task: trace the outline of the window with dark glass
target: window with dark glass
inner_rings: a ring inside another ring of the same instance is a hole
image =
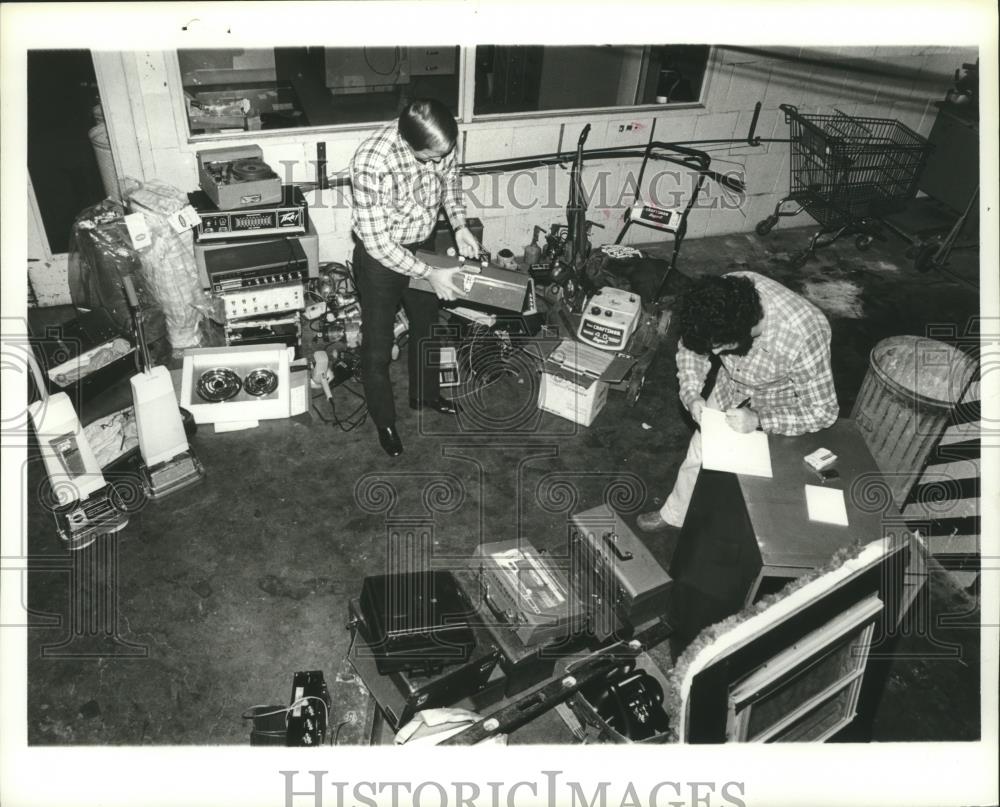
[[[413,98],[434,97],[446,104],[457,114],[459,87],[459,48],[452,46],[362,47],[342,48],[308,47],[303,48],[179,50],[178,55],[186,109],[191,135],[201,135],[247,131],[371,123],[391,119]]]
[[[563,46],[509,46],[491,45],[476,47],[475,70],[475,115],[486,115],[695,102],[699,100],[709,56],[709,46],[695,45]]]

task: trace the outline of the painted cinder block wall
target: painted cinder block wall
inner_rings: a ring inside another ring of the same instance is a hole
[[[806,113],[831,113],[836,108],[849,115],[894,118],[926,136],[957,68],[977,57],[975,48],[917,47],[783,48],[720,47],[713,50],[701,104],[683,108],[481,121],[461,125],[464,161],[471,162],[515,158],[559,151],[571,155],[583,125],[592,124],[586,148],[634,145],[641,148],[651,139],[679,143],[716,138],[746,138],[756,101],[763,105],[756,132],[762,138],[788,138],[788,127],[778,105],[791,103]],[[94,54],[113,146],[121,174],[142,179],[158,178],[186,191],[197,187],[195,152],[202,148],[239,144],[242,138],[193,143],[187,137],[174,55],[162,52],[103,52]],[[694,145],[711,153],[714,170],[738,173],[746,184],[746,197],[739,198],[710,182],[703,202],[689,217],[688,237],[747,232],[771,210],[788,186],[789,148],[785,142],[754,146],[743,145]],[[519,175],[514,185],[512,175],[466,177],[470,214],[483,218],[488,248],[508,247],[517,252],[529,241],[533,226],[564,221],[569,181],[569,163]],[[266,160],[292,181],[315,181],[316,143],[325,142],[330,173],[345,169],[353,151],[370,130],[261,134],[252,140],[261,146]],[[588,217],[605,225],[592,233],[595,244],[613,241],[621,227],[623,211],[633,200],[626,177],[638,171],[638,159],[585,162],[584,183],[588,190],[603,183],[608,192],[593,199]],[[310,195],[312,221],[320,236],[321,260],[343,261],[351,255],[349,196],[332,190]],[[685,198],[684,176],[660,177],[657,189],[676,189]],[[627,241],[654,241],[661,237],[656,231],[633,226]],[[516,203],[509,198],[509,188],[516,192]]]

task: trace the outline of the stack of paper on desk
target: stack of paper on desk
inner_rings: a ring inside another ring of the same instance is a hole
[[[842,526],[850,526],[843,491],[839,489],[827,488],[811,485],[805,485],[808,515],[810,520],[834,524]]]
[[[725,412],[705,407],[702,412],[701,423],[703,454],[702,464],[704,469],[771,478],[773,475],[767,434],[760,431],[741,433],[734,430],[727,424]]]

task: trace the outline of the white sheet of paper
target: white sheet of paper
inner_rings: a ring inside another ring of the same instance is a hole
[[[845,526],[849,525],[843,490],[810,485],[805,485],[805,489],[808,512],[810,520]]]
[[[722,471],[771,478],[773,475],[767,434],[761,431],[742,433],[735,431],[728,425],[724,412],[706,407],[702,411],[701,423],[703,455],[702,464],[705,469]]]

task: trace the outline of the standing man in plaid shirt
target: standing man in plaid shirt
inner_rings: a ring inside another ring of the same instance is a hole
[[[680,334],[677,358],[680,399],[698,425],[705,406],[725,411],[729,426],[743,433],[760,429],[771,434],[792,435],[815,432],[833,425],[839,414],[830,361],[831,328],[824,314],[809,302],[773,280],[752,272],[735,272],[719,277],[703,277],[688,290],[679,306]],[[701,431],[694,433],[673,489],[660,511],[641,514],[636,521],[645,532],[682,526],[701,466]],[[717,354],[721,361],[714,387],[706,402],[702,393],[711,364],[709,354]]]
[[[389,371],[396,311],[401,301],[409,318],[408,368],[410,408],[428,408],[449,416],[457,413],[455,404],[439,395],[439,369],[426,360],[432,328],[437,321],[438,299],[453,300],[457,295],[451,279],[459,269],[432,268],[414,256],[414,251],[431,235],[442,204],[454,230],[457,247],[464,257],[477,258],[481,247],[466,226],[455,147],[458,131],[456,121],[446,106],[437,100],[425,99],[411,102],[393,123],[380,129],[358,147],[350,164],[353,195],[352,223],[356,241],[353,262],[362,309],[362,377],[368,409],[376,426],[379,442],[389,456],[398,456],[404,448],[395,426],[396,413]],[[426,278],[436,294],[409,288],[410,277]]]

